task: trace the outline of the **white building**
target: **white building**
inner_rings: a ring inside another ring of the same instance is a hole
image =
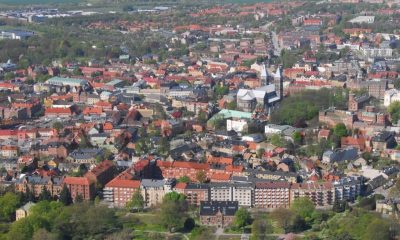
[[[225,185],[219,184],[214,184],[214,185],[210,187],[210,195],[211,201],[231,201],[232,197],[232,189],[230,186],[223,184]]]
[[[232,130],[236,132],[240,132],[247,131],[248,127],[248,125],[247,120],[243,119],[227,119],[227,131],[231,131]]]
[[[396,89],[392,89],[385,91],[384,98],[384,106],[387,107],[393,102],[398,101],[400,101],[400,91]]]
[[[248,207],[252,206],[253,195],[253,191],[254,187],[250,184],[245,183],[243,184],[239,184],[213,183],[210,188],[210,200],[213,201],[238,201],[239,205],[240,206],[244,206]]]
[[[375,16],[359,16],[357,17],[356,17],[348,21],[348,22],[353,23],[359,23],[357,24],[365,23],[370,24],[374,23]]]
[[[57,77],[52,77],[45,82],[48,84],[58,86],[62,86],[79,87],[83,87],[88,86],[88,81],[84,79],[69,78]]]
[[[393,49],[389,48],[372,48],[366,47],[364,48],[360,48],[364,56],[369,57],[391,57],[393,54]]]
[[[0,39],[5,39],[20,40],[24,40],[30,37],[34,36],[34,32],[28,31],[14,30],[10,30],[12,31],[0,31]]]
[[[243,185],[236,185],[232,186],[233,190],[233,201],[238,201],[240,207],[241,206],[245,206],[249,207],[252,206],[253,187],[249,185]]]

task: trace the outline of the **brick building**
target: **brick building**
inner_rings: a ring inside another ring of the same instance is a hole
[[[235,213],[238,209],[238,202],[234,201],[210,201],[206,202],[201,202],[200,207],[200,221],[202,225],[216,226],[220,228],[225,227],[229,225],[233,222]]]
[[[95,184],[92,182],[86,177],[65,177],[63,184],[65,184],[69,190],[74,201],[75,201],[78,196],[81,196],[83,200],[90,200],[94,197],[95,191]]]
[[[105,184],[112,180],[118,171],[112,161],[106,160],[105,160],[99,164],[94,168],[85,174],[85,178],[86,177],[92,182],[94,182],[100,184],[101,186],[105,186]]]
[[[189,177],[192,181],[197,181],[196,176],[198,172],[203,171],[207,173],[209,172],[210,168],[208,164],[204,163],[185,162],[179,161],[169,162],[161,161],[157,161],[157,167],[161,170],[163,178],[174,178],[178,179],[181,177],[185,176]],[[208,179],[210,177],[208,173]]]
[[[173,190],[179,193],[184,194],[186,197],[187,202],[191,205],[194,205],[199,206],[201,201],[209,201],[209,189],[208,185],[204,184],[194,184],[188,183],[190,184],[182,183],[178,183]]]
[[[105,185],[104,192],[104,199],[108,202],[114,207],[122,208],[125,207],[127,202],[131,200],[134,193],[136,191],[140,189],[140,181],[138,180],[134,180],[119,178],[117,177]]]
[[[50,193],[53,197],[58,197],[62,189],[63,179],[60,177],[52,177],[32,176],[27,176],[27,177],[20,179],[18,179],[15,185],[15,189],[19,192],[26,193],[29,191],[36,197],[40,197],[39,196],[42,191],[45,187]]]

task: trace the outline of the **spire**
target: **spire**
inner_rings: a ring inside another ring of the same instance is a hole
[[[274,77],[277,78],[281,78],[281,68],[279,65],[277,69]]]
[[[262,63],[261,70],[261,85],[264,86],[268,85],[268,76],[269,78],[267,68],[267,63]]]

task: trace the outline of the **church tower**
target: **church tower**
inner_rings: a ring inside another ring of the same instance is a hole
[[[275,89],[277,94],[280,98],[281,101],[283,98],[283,81],[282,66],[278,66],[278,67],[275,74],[274,75],[274,81]]]

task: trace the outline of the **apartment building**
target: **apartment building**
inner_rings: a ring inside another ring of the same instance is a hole
[[[255,184],[254,195],[254,206],[260,208],[288,208],[290,205],[290,188],[291,186],[289,182],[282,181],[274,182],[259,182]]]
[[[199,206],[201,201],[209,201],[210,196],[209,195],[209,188],[207,184],[197,184],[191,183],[185,184],[187,183],[178,183],[173,190],[179,193],[183,194],[186,196],[186,200],[189,204],[190,205],[194,205]]]
[[[95,193],[95,184],[85,177],[66,177],[64,180],[63,184],[65,184],[69,190],[74,201],[75,201],[78,196],[81,196],[83,200],[91,200],[93,197]]]
[[[147,179],[143,179],[141,182],[141,188],[142,194],[144,197],[145,202],[145,206],[148,207],[156,206],[162,203],[163,198],[165,194],[172,191],[172,188],[175,182],[171,180],[163,180]]]
[[[335,198],[335,189],[333,184],[329,182],[321,183],[313,182],[308,183],[296,183],[292,184],[290,191],[290,201],[294,200],[301,197],[306,197],[310,199],[314,203],[316,207],[326,207],[334,204]]]
[[[335,191],[335,200],[338,201],[344,201],[342,200],[348,201],[352,201],[356,200],[358,196],[360,196],[361,192],[362,182],[362,176],[349,176],[351,177],[346,177],[339,180],[333,183]]]
[[[110,204],[110,206],[115,207],[121,208],[125,207],[127,203],[131,200],[133,195],[136,191],[140,189],[140,181],[138,180],[134,180],[118,178],[115,178],[110,182],[106,184],[103,192],[104,200]]]
[[[236,184],[218,183],[214,183],[210,185],[210,201],[237,201],[240,206],[244,206],[249,207],[253,205],[253,198],[254,184],[250,183]]]

